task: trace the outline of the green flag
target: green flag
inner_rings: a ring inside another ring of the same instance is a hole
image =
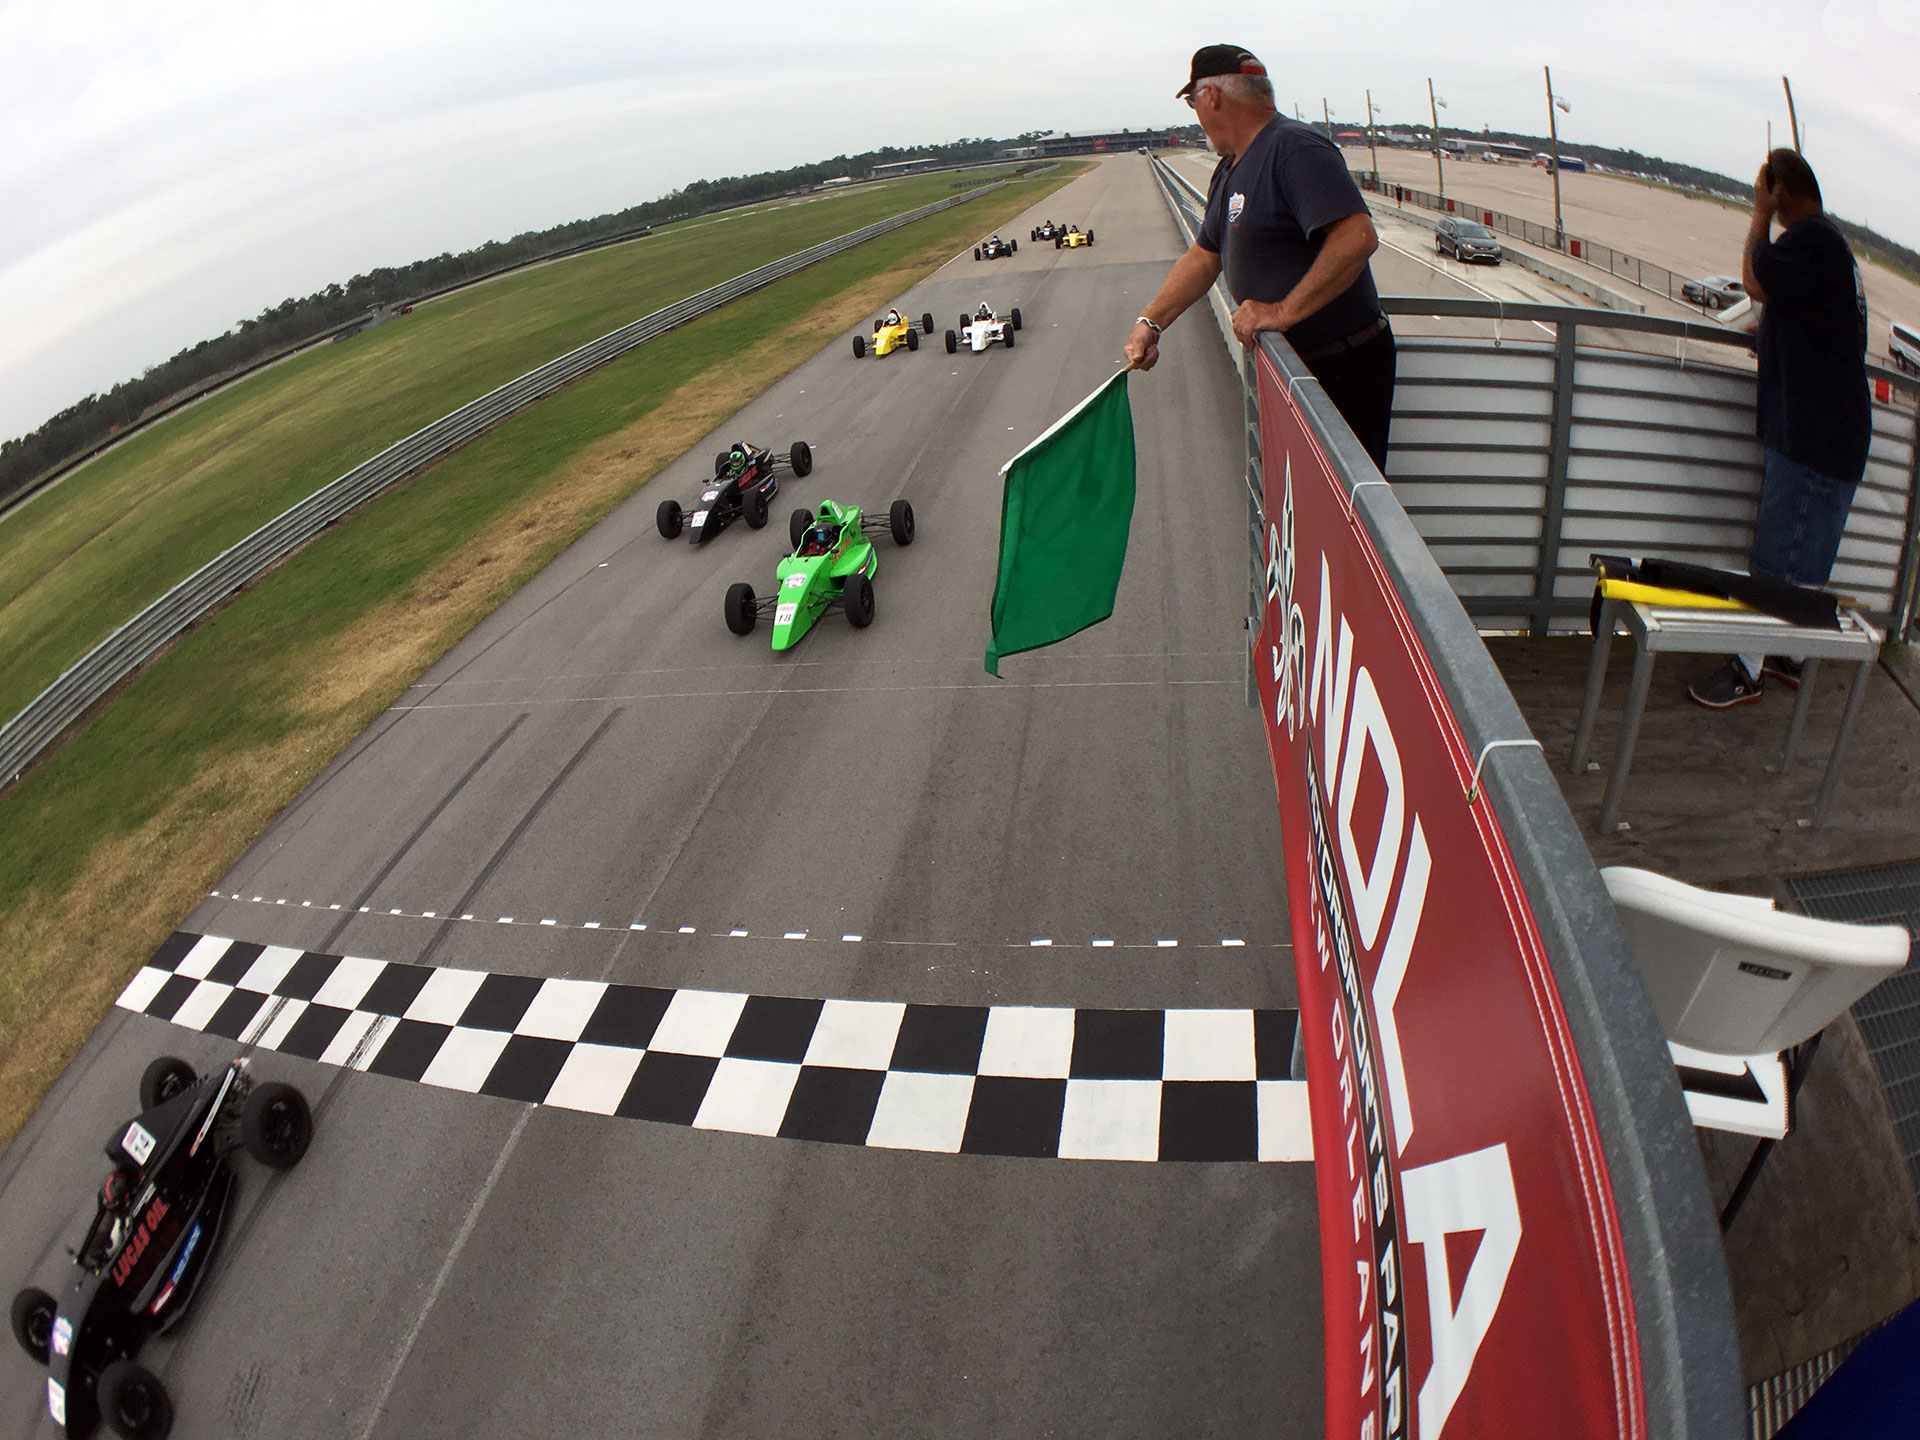
[[[1121,370],[1002,468],[1005,482],[998,574],[991,610],[992,637],[985,653],[986,672],[997,676],[999,658],[1057,642],[1111,616],[1124,562],[1135,495],[1135,449],[1126,370]]]

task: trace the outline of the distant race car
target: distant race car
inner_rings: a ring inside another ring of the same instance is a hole
[[[974,247],[974,257],[975,261],[1008,257],[1017,252],[1017,241],[1003,240],[996,234]]]
[[[1065,233],[1064,227],[1057,225],[1048,219],[1030,232],[1030,239],[1034,241],[1050,240]]]
[[[1502,263],[1502,249],[1493,232],[1477,222],[1455,218],[1445,218],[1437,221],[1435,233],[1435,254],[1451,253],[1455,259],[1464,262]]]
[[[751,529],[765,527],[771,501],[778,492],[780,472],[787,470],[800,479],[811,473],[812,461],[809,443],[796,440],[784,458],[762,448],[739,442],[715,456],[715,477],[691,506],[683,508],[677,500],[662,500],[657,509],[656,524],[663,539],[676,539],[684,528],[692,545],[698,545],[743,515]]]
[[[790,518],[791,555],[778,563],[774,594],[761,599],[747,582],[731,584],[725,598],[725,620],[734,635],[750,635],[761,617],[772,614],[772,649],[779,652],[793,647],[831,607],[841,606],[853,626],[864,629],[874,617],[873,577],[877,569],[877,551],[868,536],[887,530],[898,545],[911,545],[915,531],[914,511],[908,500],[894,500],[886,516],[864,515],[859,508],[822,500],[819,516],[803,508],[795,510]]]
[[[314,1129],[310,1108],[298,1089],[279,1082],[253,1083],[241,1057],[202,1079],[182,1060],[161,1056],[148,1066],[140,1081],[140,1114],[116,1133],[105,1149],[113,1165],[102,1187],[93,1220],[73,1257],[70,1274],[59,1298],[36,1288],[22,1289],[11,1304],[12,1330],[23,1350],[47,1369],[47,1406],[52,1419],[74,1437],[87,1434],[98,1419],[123,1440],[161,1440],[173,1424],[172,1404],[160,1380],[134,1359],[148,1338],[168,1331],[186,1313],[216,1249],[237,1179],[229,1157],[238,1148],[277,1171],[293,1167],[305,1154]]]
[[[1713,274],[1700,280],[1684,280],[1682,287],[1683,299],[1710,309],[1720,309],[1734,304],[1747,297],[1744,285],[1739,278]]]
[[[1071,224],[1054,238],[1056,248],[1076,248],[1082,246],[1093,246],[1095,237],[1091,230],[1081,231],[1077,225]]]
[[[874,321],[870,348],[876,356],[882,356],[903,346],[909,350],[918,350],[920,333],[932,334],[934,324],[931,312],[924,313],[919,326],[896,309],[890,309],[886,314]],[[867,337],[857,333],[852,340],[853,352],[856,358],[864,358],[870,345]]]
[[[945,336],[947,354],[955,353],[963,344],[977,354],[987,349],[997,340],[1010,349],[1015,345],[1014,333],[1022,327],[1021,311],[1016,307],[1004,318],[997,315],[989,304],[983,302],[972,315],[961,315],[958,330],[949,329]]]

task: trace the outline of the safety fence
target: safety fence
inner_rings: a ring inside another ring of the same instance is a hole
[[[1742,569],[1751,553],[1763,452],[1754,434],[1755,378],[1744,360],[1754,341],[1717,325],[1573,307],[1388,295],[1382,303],[1389,315],[1495,323],[1493,337],[1401,336],[1387,478],[1466,609],[1482,630],[1542,633],[1585,626],[1592,588],[1590,553],[1659,554]],[[1847,523],[1831,584],[1853,597],[1898,640],[1909,638],[1915,612],[1920,534],[1920,377],[1869,365],[1876,391],[1868,463]],[[1169,170],[1176,212],[1195,225],[1203,197]],[[1517,327],[1542,338],[1516,340],[1503,333]]]
[[[112,689],[218,604],[359,506],[581,376],[732,301],[878,237],[1004,187],[1005,181],[996,181],[860,228],[750,271],[638,319],[510,381],[386,448],[266,523],[175,586],[121,626],[51,684],[0,729],[0,784],[10,783],[50,743]]]
[[[1249,539],[1249,675],[1268,738],[1283,823],[1301,1009],[1314,1117],[1325,1289],[1327,1433],[1398,1435],[1442,1433],[1451,1414],[1473,1430],[1591,1436],[1636,1434],[1730,1440],[1747,1429],[1730,1292],[1703,1169],[1659,1028],[1580,830],[1458,594],[1466,575],[1447,572],[1393,479],[1383,479],[1310,373],[1278,335],[1237,354],[1244,399]],[[1411,443],[1457,445],[1456,480],[1512,468],[1511,454],[1571,455],[1574,422],[1592,417],[1654,436],[1683,418],[1636,415],[1646,378],[1576,387],[1581,313],[1540,306],[1554,341],[1526,349],[1527,376],[1502,372],[1508,346],[1434,351],[1407,408],[1454,432]],[[1537,563],[1519,609],[1552,616],[1557,548],[1541,544],[1551,487],[1542,473],[1530,512]],[[1159,163],[1154,169],[1175,220],[1192,239],[1197,194]],[[1472,1229],[1480,1239],[1464,1276],[1452,1272],[1447,1236]],[[1538,383],[1552,403],[1514,420],[1508,392]],[[1719,414],[1680,430],[1676,448],[1738,426]],[[1739,399],[1715,393],[1738,379],[1684,367],[1730,415]],[[1449,522],[1471,537],[1498,520],[1461,506]],[[1661,403],[1683,410],[1684,385]]]
[[[1685,305],[1697,305],[1705,314],[1708,308],[1704,295],[1698,300],[1687,298],[1683,286],[1697,281],[1654,263],[1582,237],[1557,235],[1553,227],[1478,205],[1406,185],[1377,180],[1371,172],[1352,171],[1357,184],[1396,202],[1474,220],[1493,230],[1534,245],[1558,251],[1637,287]]]

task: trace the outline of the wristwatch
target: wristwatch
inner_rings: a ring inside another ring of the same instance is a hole
[[[1136,318],[1136,324],[1145,324],[1157,335],[1163,333],[1163,327],[1148,317],[1142,315]]]

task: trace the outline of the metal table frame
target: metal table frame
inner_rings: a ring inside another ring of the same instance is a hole
[[[1803,674],[1783,748],[1780,772],[1788,771],[1805,725],[1820,659],[1854,660],[1857,667],[1811,820],[1816,828],[1823,824],[1837,788],[1844,753],[1864,699],[1868,676],[1877,660],[1882,637],[1857,611],[1842,611],[1840,630],[1800,627],[1756,612],[1670,607],[1604,599],[1595,635],[1570,768],[1577,774],[1586,766],[1615,630],[1623,626],[1635,644],[1635,660],[1621,732],[1597,825],[1603,834],[1614,829],[1649,690],[1654,658],[1658,653],[1714,654],[1761,653],[1805,657]]]

